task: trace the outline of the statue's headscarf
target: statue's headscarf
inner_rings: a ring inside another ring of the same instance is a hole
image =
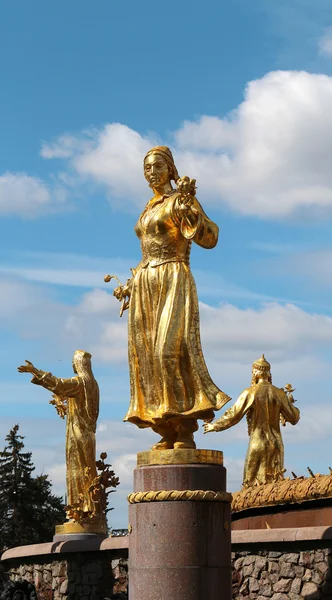
[[[179,179],[179,175],[176,167],[174,161],[173,156],[171,151],[168,147],[164,146],[157,146],[148,151],[144,159],[144,163],[148,156],[155,154],[159,154],[166,162],[168,166],[170,179],[175,182]]]
[[[96,424],[99,412],[99,386],[93,375],[91,364],[91,354],[83,350],[76,350],[73,357],[73,363],[74,369],[82,383],[84,388],[87,411],[95,429],[96,429]]]

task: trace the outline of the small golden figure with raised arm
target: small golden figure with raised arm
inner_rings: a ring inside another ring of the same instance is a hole
[[[60,417],[66,419],[66,480],[68,505],[66,509],[68,519],[77,524],[73,527],[70,522],[64,524],[61,533],[87,531],[87,532],[105,534],[107,530],[106,521],[106,514],[107,496],[104,490],[108,487],[118,485],[118,481],[105,463],[106,453],[102,453],[101,460],[96,462],[96,442],[95,438],[97,421],[99,412],[99,386],[94,377],[91,366],[91,356],[87,351],[77,350],[73,357],[73,368],[75,376],[66,379],[58,378],[50,373],[38,369],[28,360],[25,365],[18,367],[18,371],[22,373],[27,372],[33,375],[31,382],[53,392],[53,398],[49,403],[54,405]],[[97,466],[101,473],[97,474]]]
[[[245,416],[247,417],[249,440],[249,445],[245,461],[243,485],[263,484],[283,478],[284,474],[284,447],[280,429],[280,422],[284,425],[288,422],[294,425],[300,420],[300,410],[294,406],[294,399],[291,393],[293,389],[289,383],[283,390],[272,385],[271,366],[263,354],[260,359],[254,362],[252,366],[252,380],[251,387],[243,391],[233,406],[228,409],[222,417],[213,423],[207,423],[203,425],[205,433],[213,431],[223,431],[237,424]]]
[[[193,433],[198,430],[197,419],[214,419],[214,410],[219,410],[230,398],[215,385],[210,376],[201,349],[197,292],[189,262],[192,241],[206,249],[214,248],[218,240],[218,226],[207,217],[196,197],[196,182],[188,177],[180,179],[170,149],[164,146],[158,146],[149,150],[144,159],[144,175],[154,194],[142,213],[134,229],[141,243],[142,259],[138,266],[132,270],[133,276],[126,284],[115,289],[114,294],[122,303],[128,298],[124,308],[129,308],[128,335],[131,394],[130,406],[124,420],[131,422],[142,428],[150,427],[161,436],[160,441],[153,446],[153,450],[196,448]],[[172,181],[176,182],[177,190],[172,187]],[[106,276],[104,281],[109,281],[110,276]]]

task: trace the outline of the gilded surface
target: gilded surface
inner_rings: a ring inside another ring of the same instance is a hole
[[[149,491],[132,493],[128,497],[128,502],[131,504],[146,502],[180,501],[196,501],[203,502],[201,501],[232,502],[232,495],[229,493],[221,491],[199,490],[160,490],[158,491]]]
[[[233,493],[232,508],[232,512],[236,512],[250,508],[292,503],[299,503],[315,499],[332,498],[332,475],[322,475],[318,474],[307,478],[299,477],[292,480],[288,478],[275,482],[262,485],[256,485],[243,488],[241,491]]]
[[[157,465],[191,464],[214,464],[223,465],[223,453],[220,451],[213,450],[180,449],[176,450],[153,450],[137,453],[137,467]]]
[[[102,522],[106,529],[106,487],[118,485],[118,481],[114,474],[104,462],[107,454],[101,454],[101,460],[96,462],[96,446],[95,439],[96,427],[99,410],[99,389],[98,384],[93,375],[91,365],[91,355],[87,352],[78,349],[73,356],[73,368],[76,375],[68,379],[57,378],[50,373],[37,369],[30,361],[18,368],[19,372],[30,372],[33,376],[31,382],[41,386],[53,392],[53,399],[49,402],[54,405],[58,413],[62,418],[66,417],[66,478],[68,506],[66,508],[68,518],[83,525],[95,521],[99,530]]]
[[[289,391],[294,391],[288,383],[286,390],[272,386],[270,365],[263,356],[253,364],[252,373],[252,385],[242,393],[234,405],[226,411],[220,419],[213,423],[204,424],[205,433],[212,431],[221,431],[236,425],[245,416],[247,417],[249,440],[249,445],[245,461],[243,486],[251,486],[256,483],[264,484],[273,481],[277,481],[284,477],[284,448],[280,428],[280,422],[284,424],[288,422],[294,425],[298,422],[300,415],[299,411],[294,405],[294,399]]]
[[[103,521],[100,523],[95,522],[92,524],[86,523],[82,525],[76,522],[67,522],[60,525],[56,525],[55,530],[55,535],[72,534],[85,534],[90,533],[104,535],[105,533],[105,525]]]
[[[160,442],[155,445],[154,449],[195,448],[193,434],[197,429],[197,419],[211,420],[214,416],[214,411],[220,409],[230,398],[215,385],[209,374],[201,348],[197,292],[189,264],[190,252],[192,241],[204,248],[213,248],[218,242],[218,226],[207,217],[195,195],[195,181],[185,177],[180,180],[170,150],[164,147],[156,147],[149,151],[144,160],[144,175],[154,193],[153,198],[148,202],[137,223],[135,230],[141,244],[142,260],[133,272],[133,277],[126,284],[115,289],[114,294],[122,302],[128,297],[129,316],[128,325],[131,397],[129,409],[124,420],[134,423],[141,428],[150,427],[161,436]],[[172,188],[171,181],[177,181],[177,189]]]

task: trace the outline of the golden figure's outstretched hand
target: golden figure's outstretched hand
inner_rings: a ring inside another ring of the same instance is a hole
[[[122,304],[120,312],[120,318],[123,314],[123,312],[129,308],[129,302],[131,291],[132,279],[128,279],[125,285],[122,285],[116,275],[110,275],[108,274],[104,276],[104,282],[109,283],[112,279],[116,279],[120,285],[114,289],[113,294]],[[133,274],[134,276],[134,270],[132,270]]]
[[[212,431],[216,431],[215,426],[213,423],[205,423],[203,424],[204,434]]]
[[[37,370],[31,362],[27,360],[25,360],[25,363],[27,364],[19,366],[17,370],[21,373],[27,372],[28,373],[34,374],[36,371]]]
[[[127,284],[118,286],[118,287],[114,289],[113,294],[118,300],[122,302],[120,313],[120,317],[122,317],[124,311],[128,309],[129,308],[129,304],[131,291],[131,284],[132,280],[127,280]]]
[[[113,295],[120,301],[127,297],[128,298],[130,297],[131,287],[128,283],[127,284],[119,286],[113,290]]]

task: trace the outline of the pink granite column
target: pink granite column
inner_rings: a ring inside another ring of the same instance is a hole
[[[129,539],[129,600],[231,600],[231,550],[230,503],[217,501],[185,501],[144,502],[129,505],[129,518],[132,529]],[[201,490],[226,491],[226,469],[221,465],[187,464],[185,465],[163,465],[138,467],[134,472],[134,491],[181,490]]]

